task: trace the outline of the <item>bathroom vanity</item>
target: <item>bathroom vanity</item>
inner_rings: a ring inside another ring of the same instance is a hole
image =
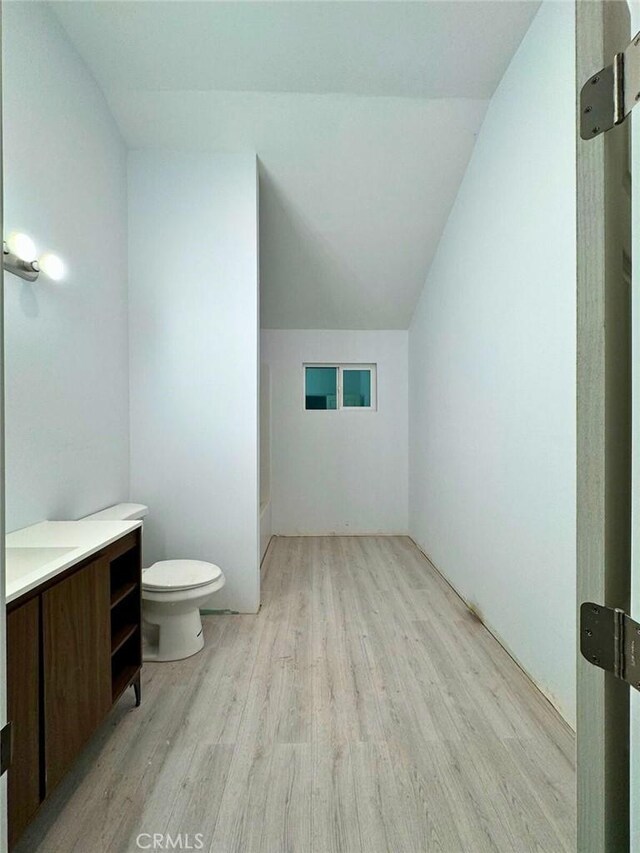
[[[127,687],[134,687],[136,704],[140,704],[141,634],[141,522],[80,521],[76,522],[45,522],[7,536],[7,658],[8,714],[13,734],[13,759],[8,776],[9,840],[13,846],[44,800],[64,776],[89,739]]]

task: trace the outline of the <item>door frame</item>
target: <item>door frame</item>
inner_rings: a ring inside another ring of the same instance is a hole
[[[629,271],[624,269],[623,249],[631,259],[631,185],[623,186],[629,175],[629,121],[587,142],[577,136],[577,582],[578,627],[580,603],[588,601],[629,610],[630,598],[631,499],[631,325]],[[624,853],[629,847],[629,687],[623,682],[586,661],[578,651],[577,674],[577,778],[578,848],[581,853]],[[579,124],[579,93],[583,82],[612,62],[614,54],[624,49],[630,40],[630,17],[627,3],[614,0],[576,0],[576,50],[577,128]]]

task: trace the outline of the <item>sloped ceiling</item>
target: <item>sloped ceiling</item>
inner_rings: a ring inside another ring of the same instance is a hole
[[[51,4],[64,28],[102,87],[128,146],[198,150],[253,150],[260,158],[262,323],[265,328],[407,328],[466,166],[488,102],[540,3],[507,2],[322,2],[152,2],[86,0]]]

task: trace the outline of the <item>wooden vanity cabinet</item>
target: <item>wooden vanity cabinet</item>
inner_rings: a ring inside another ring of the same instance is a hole
[[[109,563],[105,558],[94,561],[50,588],[42,594],[44,708],[45,780],[47,793],[57,785],[85,744],[111,708],[110,621],[110,590]]]
[[[131,685],[135,687],[137,705],[140,700],[140,672],[142,661],[141,630],[141,564],[140,531],[136,530],[113,543],[87,560],[67,570],[9,605],[7,620],[7,653],[8,717],[13,727],[13,760],[8,772],[9,844],[13,846],[43,801],[61,780],[122,693]]]
[[[13,761],[8,777],[9,847],[13,846],[21,833],[36,812],[41,802],[40,732],[40,664],[39,633],[40,603],[38,598],[34,598],[7,614],[7,650],[8,718],[12,723]]]

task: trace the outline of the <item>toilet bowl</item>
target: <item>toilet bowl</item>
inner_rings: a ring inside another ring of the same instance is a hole
[[[148,661],[168,661],[186,658],[200,651],[204,645],[204,641],[200,610],[225,583],[225,578],[221,569],[213,563],[196,560],[168,560],[155,563],[142,571],[143,658]],[[128,520],[143,519],[148,513],[147,506],[136,504],[118,504],[86,517],[87,520]]]
[[[143,631],[143,655],[145,660],[170,661],[188,657],[203,649],[204,642],[200,610],[225,583],[225,578],[220,568],[212,563],[190,560],[172,560],[157,562],[142,572]]]

